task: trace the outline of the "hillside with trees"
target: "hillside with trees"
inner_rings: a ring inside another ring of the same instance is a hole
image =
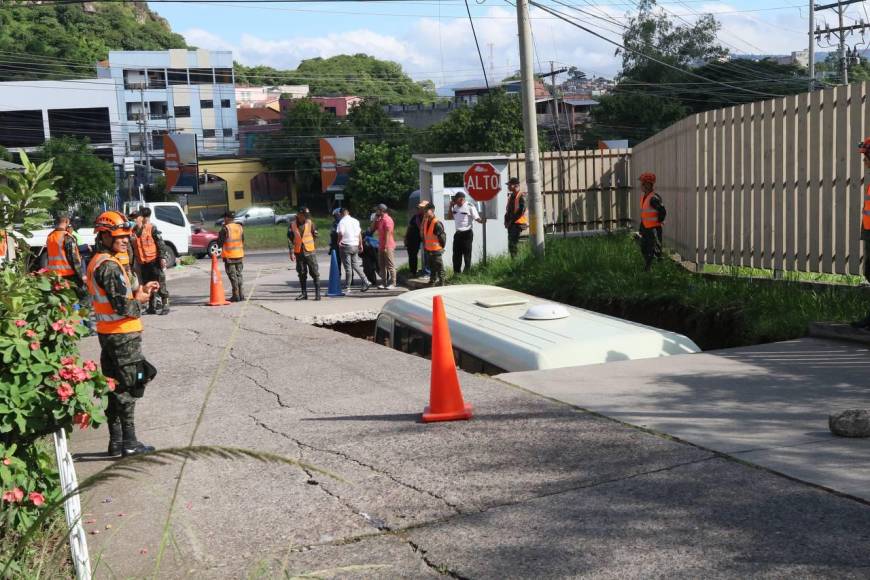
[[[0,7],[0,81],[31,79],[50,79],[95,77],[94,63],[107,57],[109,50],[161,50],[186,47],[184,37],[171,31],[168,22],[149,9],[146,2],[95,2],[38,4],[21,2],[1,2]]]

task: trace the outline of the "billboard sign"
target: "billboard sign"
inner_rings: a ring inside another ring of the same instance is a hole
[[[196,135],[192,133],[172,133],[163,135],[166,182],[166,192],[177,194],[198,194],[199,176],[197,154]]]
[[[353,137],[338,137],[334,138],[320,138],[321,182],[323,192],[338,192],[343,191],[348,181],[352,163],[355,158],[355,146]]]

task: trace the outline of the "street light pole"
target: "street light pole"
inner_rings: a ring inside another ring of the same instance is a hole
[[[815,71],[815,17],[814,19],[815,9],[814,0],[810,0],[809,11],[809,34],[808,57],[809,92],[814,91]]]
[[[526,161],[526,175],[529,215],[529,234],[533,252],[537,256],[542,256],[545,249],[543,214],[543,207],[540,184],[540,168],[534,80],[532,44],[528,0],[516,0],[518,23],[521,73],[522,103]]]

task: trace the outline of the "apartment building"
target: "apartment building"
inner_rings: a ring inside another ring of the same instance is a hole
[[[146,158],[161,165],[163,156],[163,134],[170,132],[191,132],[196,135],[200,157],[231,155],[238,152],[238,130],[233,71],[232,53],[228,51],[174,49],[165,51],[111,51],[107,60],[97,64],[98,78],[112,80],[116,85],[116,105],[121,118],[119,138],[137,160]]]
[[[239,108],[270,108],[278,111],[280,108],[279,100],[283,97],[291,99],[298,99],[307,97],[309,94],[309,85],[278,85],[276,86],[237,86],[235,89],[236,103]]]

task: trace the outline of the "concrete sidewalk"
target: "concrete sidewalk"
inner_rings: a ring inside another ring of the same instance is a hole
[[[498,377],[522,388],[628,423],[671,435],[708,449],[722,452],[792,477],[870,501],[870,440],[835,437],[828,431],[828,415],[841,409],[870,407],[870,355],[866,346],[822,339],[809,338],[787,342],[650,360],[628,361],[590,366],[505,374]]]
[[[145,318],[145,353],[160,371],[137,409],[141,439],[162,448],[185,446],[224,352],[229,356],[210,397],[195,444],[246,448],[307,461],[336,477],[289,465],[244,458],[201,459],[188,463],[182,475],[178,461],[147,465],[129,478],[102,483],[87,494],[85,521],[91,552],[99,576],[151,577],[174,486],[181,481],[170,527],[171,541],[158,576],[208,578],[299,576],[378,578],[451,576],[456,578],[673,577],[818,576],[836,578],[865,577],[870,566],[870,509],[864,504],[722,458],[717,454],[638,430],[529,393],[493,379],[459,373],[466,398],[476,406],[472,421],[423,425],[418,419],[429,392],[429,361],[289,319],[253,302],[218,308],[200,306],[205,290],[198,294],[178,295],[170,316]],[[112,464],[103,457],[108,436],[102,429],[72,434],[80,477]],[[176,293],[199,286],[195,276],[178,283]],[[85,340],[86,355],[97,355],[96,339]]]

